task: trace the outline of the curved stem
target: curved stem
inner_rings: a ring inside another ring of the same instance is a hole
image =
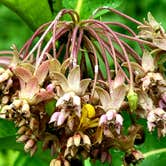
[[[166,154],[166,148],[163,148],[159,149],[153,150],[149,152],[143,154],[144,157],[146,158],[152,155],[155,155],[159,153],[164,153],[165,152]]]

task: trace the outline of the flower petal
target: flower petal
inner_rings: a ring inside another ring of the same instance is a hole
[[[92,79],[84,79],[80,81],[80,88],[79,95],[84,95],[89,84],[91,80]]]
[[[120,86],[124,83],[125,79],[123,74],[121,70],[120,69],[117,73],[115,78],[114,81],[113,87],[116,88]]]
[[[150,71],[154,71],[155,67],[154,62],[154,60],[151,54],[150,55],[150,51],[149,53],[146,49],[143,54],[142,61],[142,66],[145,71],[146,72]]]
[[[25,81],[26,82],[27,82],[31,79],[32,75],[32,73],[28,70],[26,68],[20,67],[16,67],[13,71],[17,77]]]
[[[110,105],[111,101],[111,98],[107,91],[99,87],[95,87],[97,88],[95,89],[100,99],[102,105],[104,109],[108,109]]]
[[[69,87],[68,82],[65,76],[62,74],[58,72],[55,72],[53,76],[53,78],[52,78],[56,85],[62,86],[61,87],[64,92],[68,92],[70,90]]]
[[[66,70],[69,66],[70,64],[70,60],[72,59],[69,58],[67,59],[62,63],[61,68],[61,73],[65,74]]]
[[[26,84],[24,89],[21,89],[21,98],[22,98],[30,100],[34,97],[35,94],[39,92],[39,86],[38,81],[36,77],[32,77],[27,83],[28,84]]]
[[[54,92],[50,91],[43,91],[36,94],[38,95],[35,95],[35,104],[39,103],[40,102],[48,100],[53,99],[54,95]]]
[[[69,86],[71,89],[72,90],[75,92],[79,92],[80,88],[80,70],[79,66],[77,66],[71,70],[68,76],[68,82]]]
[[[36,78],[37,78],[40,85],[43,83],[48,73],[49,61],[46,61],[42,63],[37,69],[35,73]]]
[[[49,71],[52,76],[52,73],[56,72],[60,72],[61,66],[60,62],[56,59],[51,57],[51,59],[49,61]]]
[[[118,87],[114,89],[113,90],[113,91],[111,95],[111,98],[110,107],[116,110],[120,108],[124,100],[126,93],[126,87],[123,85]]]

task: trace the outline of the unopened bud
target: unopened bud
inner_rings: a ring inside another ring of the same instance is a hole
[[[127,97],[130,108],[130,109],[132,112],[136,110],[138,105],[138,97],[137,92],[136,94],[133,90],[129,90]]]
[[[4,71],[5,73],[5,69],[1,67],[0,68],[0,73],[1,75]]]
[[[50,166],[61,166],[61,160],[57,159],[53,159],[52,161],[51,159]]]
[[[30,108],[28,103],[26,103],[22,105],[22,112],[29,112]]]
[[[64,161],[64,166],[70,166],[70,165],[69,161],[65,160]]]
[[[30,121],[30,127],[32,130],[36,130],[39,129],[39,121],[33,117],[32,117]]]
[[[3,96],[1,100],[1,104],[3,105],[7,104],[9,100],[9,96]]]
[[[73,137],[69,137],[67,143],[67,147],[71,147],[74,143],[74,141]]]
[[[79,146],[81,141],[81,137],[80,134],[77,134],[73,136],[75,146],[79,147],[77,146]]]
[[[89,136],[85,135],[82,136],[83,142],[83,144],[91,145],[91,142]]]
[[[23,142],[27,141],[29,137],[27,135],[23,135],[21,136],[15,141],[19,142]]]
[[[24,119],[23,119],[16,125],[19,127],[24,126],[26,124],[26,120]]]
[[[21,134],[20,135],[24,134],[27,129],[27,127],[26,126],[22,126],[22,128],[21,126],[17,132],[17,134]]]
[[[9,78],[9,75],[7,71],[6,71],[0,75],[0,83],[4,82],[5,81]]]
[[[12,104],[13,104],[14,108],[17,109],[21,106],[22,102],[22,100],[16,99],[15,99]]]
[[[30,152],[30,156],[33,156],[37,150],[37,145],[35,145],[31,148]]]
[[[29,139],[26,143],[24,147],[25,152],[27,152],[34,146],[36,142],[32,139]]]

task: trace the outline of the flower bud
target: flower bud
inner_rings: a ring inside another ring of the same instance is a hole
[[[74,140],[73,137],[69,137],[67,141],[67,146],[68,148],[72,146],[74,144]]]
[[[91,141],[88,135],[84,135],[82,136],[83,142],[83,144],[91,145]]]
[[[1,104],[4,105],[8,103],[9,101],[9,96],[5,95],[7,96],[3,96],[1,100]]]
[[[52,161],[51,159],[50,166],[61,166],[61,160],[57,159],[53,159]]]
[[[27,141],[29,137],[27,135],[23,135],[19,137],[16,141],[17,142],[23,142]]]
[[[19,127],[24,126],[26,124],[26,120],[24,119],[23,119],[16,125]]]
[[[74,142],[75,146],[79,147],[77,146],[79,146],[81,141],[81,137],[80,134],[75,134],[73,137]]]
[[[36,142],[32,139],[29,139],[26,143],[24,147],[25,152],[27,152],[34,146]]]
[[[33,117],[32,117],[30,121],[30,129],[35,130],[39,129],[39,121]]]
[[[16,99],[15,99],[12,104],[13,105],[15,109],[17,109],[21,106],[22,102],[22,100]]]
[[[64,166],[70,166],[70,165],[69,161],[65,160],[64,161]]]
[[[128,94],[127,95],[128,102],[130,107],[130,109],[132,112],[136,110],[137,109],[138,101],[138,97],[137,92],[136,94],[133,90],[129,90]]]
[[[5,72],[0,75],[0,83],[4,82],[5,81],[9,78],[9,72],[8,74],[7,69]]]
[[[17,132],[17,134],[21,134],[20,135],[24,134],[27,129],[27,127],[26,126],[22,126],[22,128],[21,126]]]
[[[31,148],[30,152],[30,156],[33,156],[37,150],[37,145],[36,144]]]

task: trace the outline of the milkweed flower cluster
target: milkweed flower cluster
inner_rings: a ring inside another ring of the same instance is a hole
[[[37,151],[37,142],[41,140],[43,150],[50,149],[52,155],[58,156],[50,162],[50,166],[69,166],[72,159],[85,159],[89,158],[93,161],[98,160],[111,163],[112,159],[109,149],[113,148],[118,149],[126,153],[123,159],[124,165],[136,164],[143,159],[142,153],[135,148],[136,140],[143,143],[144,137],[143,126],[137,123],[138,119],[143,118],[147,120],[147,128],[151,133],[156,127],[159,137],[166,135],[166,85],[163,55],[165,52],[165,33],[163,28],[153,17],[149,12],[148,17],[148,21],[140,22],[114,9],[105,7],[96,10],[91,18],[87,20],[80,21],[77,13],[72,10],[62,10],[52,22],[44,24],[35,31],[33,35],[25,44],[19,52],[13,44],[12,51],[2,51],[1,54],[6,55],[0,57],[0,88],[1,94],[0,113],[0,117],[6,119],[13,121],[18,129],[17,134],[17,141],[24,143],[24,150],[32,155]],[[108,21],[104,22],[93,19],[93,16],[101,10],[107,10],[119,15],[135,23],[138,27],[139,32],[138,35],[129,27],[121,23]],[[140,55],[128,44],[124,38],[137,43],[142,54]],[[124,123],[125,119],[124,112],[130,115],[130,124],[126,135]],[[113,26],[117,26],[127,31],[130,35],[123,34],[114,30]],[[71,18],[71,21],[61,21],[61,17],[68,14]],[[51,110],[46,107],[53,102],[55,107]],[[38,42],[33,43],[38,36]],[[143,47],[148,47],[148,51]],[[7,54],[12,54],[12,56],[7,56]]]

